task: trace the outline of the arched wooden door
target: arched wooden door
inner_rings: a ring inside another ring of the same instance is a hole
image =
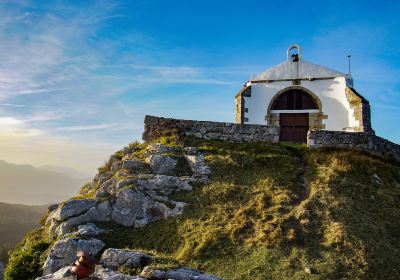
[[[271,109],[276,112],[279,112],[280,138],[280,141],[285,141],[297,143],[306,143],[307,139],[307,133],[309,129],[309,115],[308,110],[318,109],[317,105],[311,96],[306,92],[299,89],[292,89],[285,92],[275,99]]]

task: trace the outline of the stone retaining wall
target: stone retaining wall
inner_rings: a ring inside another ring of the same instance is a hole
[[[328,147],[349,148],[361,150],[377,155],[384,156],[390,156],[400,161],[400,145],[393,143],[386,139],[379,137],[372,133],[356,132],[342,132],[336,131],[316,130],[314,131],[309,131],[308,136],[308,140],[307,145],[311,148]]]
[[[146,116],[144,131],[142,139],[146,141],[150,141],[164,135],[171,134],[171,131],[176,131],[179,135],[192,136],[199,138],[239,142],[254,142],[258,141],[271,142],[279,142],[279,127],[271,126],[247,124],[240,124],[216,122],[174,119],[170,118],[163,118],[152,116]],[[366,151],[376,155],[385,156],[390,156],[400,161],[400,145],[391,142],[372,133],[362,132],[348,132],[319,130],[309,131],[307,138],[307,145],[311,148],[327,147],[348,148],[356,149]]]
[[[142,139],[146,141],[152,140],[169,133],[174,130],[177,131],[180,135],[193,136],[198,138],[220,140],[239,142],[253,142],[257,141],[274,142],[279,142],[279,127],[272,127],[263,125],[241,124],[228,123],[204,121],[187,120],[183,120],[150,116],[145,116],[145,125]]]

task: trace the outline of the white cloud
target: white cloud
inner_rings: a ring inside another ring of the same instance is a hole
[[[107,129],[112,128],[118,126],[115,124],[97,124],[95,125],[86,125],[72,126],[62,127],[56,128],[56,130],[65,131],[81,131],[96,130]]]

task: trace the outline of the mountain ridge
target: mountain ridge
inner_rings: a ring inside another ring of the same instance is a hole
[[[61,173],[52,171],[44,170],[25,164],[20,165],[12,164],[2,160],[0,160],[0,176],[1,180],[0,185],[0,201],[13,204],[37,205],[41,205],[49,203],[54,203],[68,198],[76,193],[81,185],[87,180],[85,179],[77,179]]]

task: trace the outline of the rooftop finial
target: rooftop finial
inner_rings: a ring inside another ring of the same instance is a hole
[[[296,62],[300,60],[302,56],[301,49],[301,48],[298,44],[294,44],[290,46],[289,47],[287,50],[287,61],[291,61]],[[295,54],[291,55],[291,50],[294,50],[292,49],[297,49],[297,54]]]
[[[347,55],[348,59],[348,75],[351,76],[351,55],[349,55],[351,54]]]

